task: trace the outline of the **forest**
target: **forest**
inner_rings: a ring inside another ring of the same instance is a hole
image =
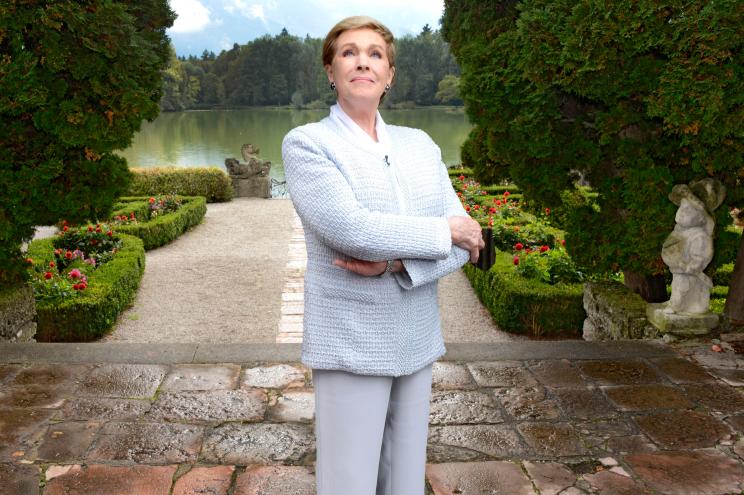
[[[292,36],[284,29],[276,36],[266,35],[243,45],[235,43],[231,49],[222,51],[218,54],[205,50],[201,56],[178,57],[171,46],[169,63],[164,72],[163,96],[160,102],[162,111],[251,106],[292,106],[298,108],[322,108],[335,102],[335,97],[328,86],[327,77],[321,63],[322,38]],[[459,95],[459,68],[440,32],[426,25],[417,36],[410,35],[396,39],[396,77],[393,88],[384,100],[384,107],[403,108],[426,105],[463,105]]]

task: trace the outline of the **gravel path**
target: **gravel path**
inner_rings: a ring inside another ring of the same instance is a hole
[[[151,342],[194,342],[209,343],[232,342],[274,342],[278,326],[283,279],[290,236],[293,207],[291,201],[284,199],[237,198],[230,202],[208,204],[208,211],[203,222],[168,245],[147,252],[145,273],[134,305],[120,316],[114,331],[102,340],[107,341]]]

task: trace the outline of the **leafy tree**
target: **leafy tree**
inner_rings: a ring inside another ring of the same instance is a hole
[[[637,1],[561,0],[497,1],[447,0],[442,30],[463,70],[461,92],[474,128],[462,154],[483,181],[511,177],[523,191],[528,202],[551,208],[563,222],[571,255],[586,270],[601,272],[623,269],[627,283],[649,300],[667,299],[662,276],[667,270],[660,257],[661,246],[674,224],[675,206],[667,199],[673,185],[705,177],[716,177],[728,187],[727,207],[741,201],[742,187],[736,173],[744,164],[744,61],[741,50],[744,37],[744,13],[738,0],[672,2],[659,0]],[[581,175],[587,180],[596,196],[588,195],[574,185]],[[730,223],[725,206],[719,209],[718,226],[723,227]]]
[[[435,98],[444,104],[451,105],[462,105],[459,88],[460,82],[460,77],[448,73],[439,83],[437,92]]]
[[[161,72],[169,58],[165,29],[173,24],[174,16],[166,0],[91,0],[76,2],[64,0],[5,0],[0,7],[0,180],[0,282],[9,283],[20,281],[25,272],[21,258],[21,245],[33,235],[35,225],[51,224],[62,218],[75,222],[106,217],[114,200],[127,188],[129,177],[126,161],[112,152],[127,147],[144,119],[153,120],[158,115],[162,81]]]

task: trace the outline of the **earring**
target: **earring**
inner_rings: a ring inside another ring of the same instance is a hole
[[[331,90],[334,91],[336,90],[336,86],[335,82],[331,82],[330,85]]]
[[[384,90],[385,88],[385,93],[387,93],[391,88],[392,87],[388,84],[386,84]]]

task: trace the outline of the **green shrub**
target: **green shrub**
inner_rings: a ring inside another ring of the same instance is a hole
[[[3,0],[0,4],[0,196],[0,283],[13,283],[27,276],[20,247],[34,236],[34,226],[55,224],[61,217],[76,222],[107,216],[116,197],[126,190],[130,179],[126,161],[113,150],[128,148],[143,119],[153,120],[158,114],[163,81],[161,72],[166,66],[168,55],[166,28],[172,25],[175,17],[166,0],[94,0],[81,2],[65,0]]]
[[[120,313],[133,301],[145,268],[145,253],[142,241],[138,238],[124,234],[116,234],[122,241],[122,246],[109,261],[88,274],[86,289],[70,297],[36,302],[36,307],[38,318],[36,340],[43,342],[82,342],[95,340],[111,329]],[[53,237],[34,241],[29,246],[28,255],[38,262],[46,264],[54,259]]]
[[[230,177],[224,170],[216,167],[183,168],[177,167],[154,167],[152,168],[132,168],[133,180],[129,190],[129,196],[152,196],[160,194],[176,194],[186,196],[204,196],[208,202],[221,202],[230,201],[233,196],[233,189]]]
[[[457,177],[461,175],[463,175],[467,177],[472,175],[472,169],[468,168],[458,167],[454,167],[452,168],[448,168],[448,173],[450,177]]]
[[[496,262],[489,271],[483,271],[470,264],[464,265],[464,270],[479,298],[489,311],[500,329],[510,332],[539,336],[562,336],[579,337],[581,332],[586,314],[583,307],[583,284],[561,284],[553,286],[534,280],[525,279],[515,273],[511,258],[507,253],[497,253]]]
[[[194,197],[179,197],[184,204],[175,212],[157,216],[148,220],[146,216],[137,217],[142,219],[134,223],[118,225],[115,231],[139,237],[143,241],[145,250],[149,250],[166,244],[174,240],[190,228],[200,223],[204,217],[207,210],[205,198],[200,196]],[[133,205],[148,204],[147,198],[137,197],[124,197],[119,200],[125,203],[128,199]],[[123,208],[124,215],[130,210]]]

